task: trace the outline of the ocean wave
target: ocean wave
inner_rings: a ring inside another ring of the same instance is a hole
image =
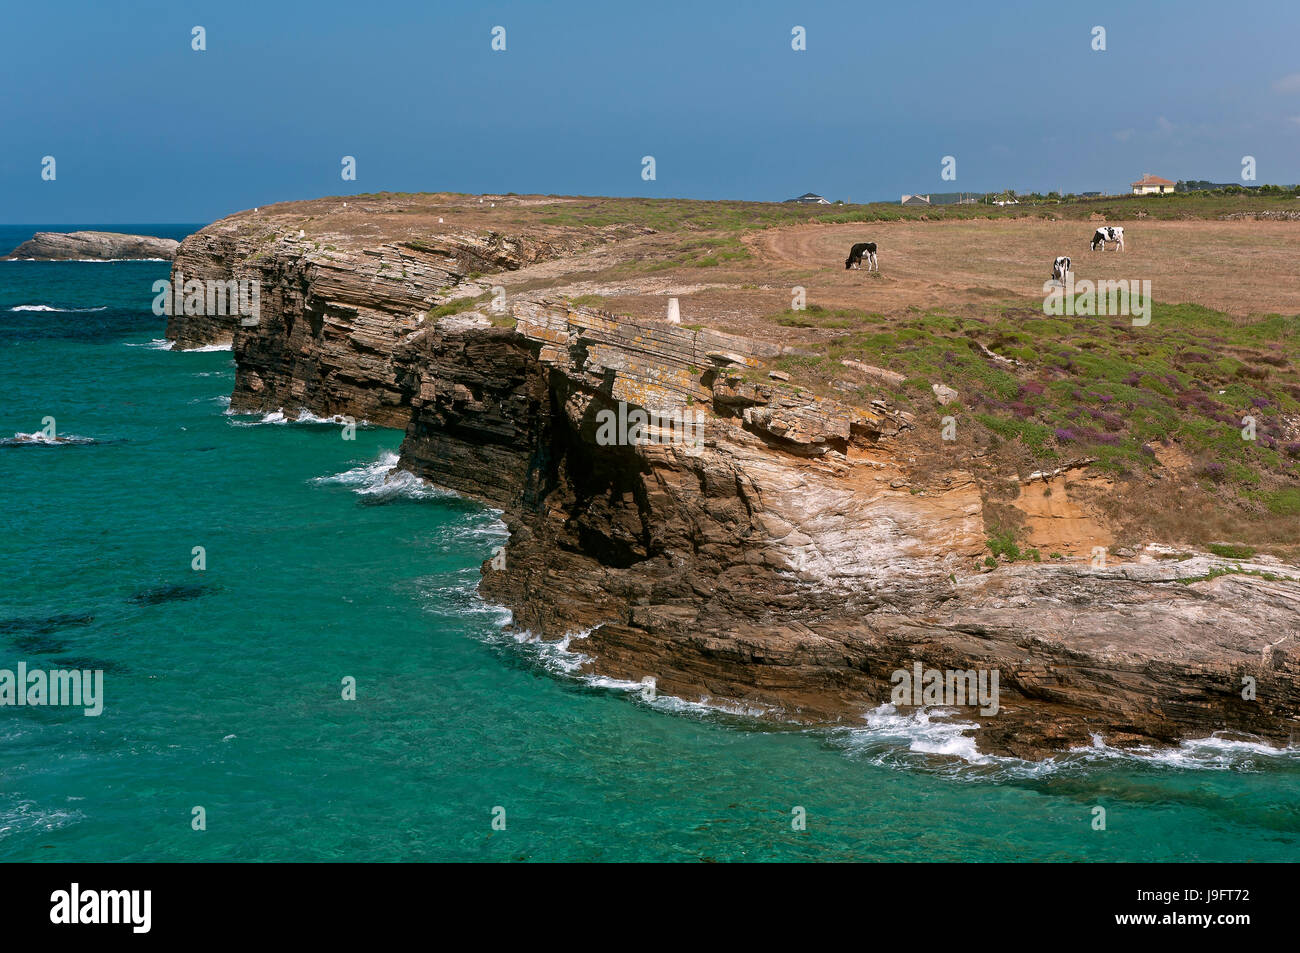
[[[285,414],[283,408],[278,410],[261,414],[259,419],[250,421],[236,420],[229,421],[232,425],[244,427],[270,425],[302,424],[339,426],[348,423],[343,414],[330,417],[322,417],[304,409],[300,410],[295,418]],[[236,417],[257,415],[244,411],[228,409],[225,412],[227,416]],[[368,420],[355,421],[357,428],[365,428],[369,426]]]
[[[1256,772],[1262,759],[1269,764],[1300,763],[1300,747],[1279,748],[1255,741],[1227,737],[1217,732],[1203,738],[1186,740],[1171,748],[1148,746],[1120,748],[1110,746],[1096,734],[1090,746],[1078,747],[1038,761],[979,752],[975,722],[948,719],[956,710],[940,708],[922,708],[903,715],[892,704],[885,704],[865,715],[866,726],[831,731],[831,742],[847,754],[883,766],[925,770],[961,780],[996,781],[1038,779],[1059,774],[1084,773],[1096,767],[1128,763],[1138,768]]]
[[[381,451],[379,458],[374,462],[356,467],[335,475],[316,478],[310,482],[318,485],[331,484],[359,487],[368,487],[382,482],[387,473],[395,467],[399,457],[397,453],[390,451]]]
[[[421,500],[456,498],[457,493],[431,484],[409,471],[397,469],[398,454],[390,451],[383,451],[375,462],[358,466],[334,475],[315,478],[311,482],[316,485],[338,485],[352,488],[354,492],[371,502],[385,502],[396,499]]]
[[[215,396],[191,398],[188,402],[190,404],[196,404],[217,403],[223,406],[222,415],[229,415],[229,409],[231,398],[229,395],[215,395]]]
[[[97,312],[107,310],[107,306],[94,307],[88,308],[62,308],[45,305],[20,305],[7,309],[11,312],[49,312],[72,313],[80,313]]]
[[[147,342],[127,342],[126,347],[141,347],[159,350],[173,350],[173,342],[165,339],[154,339]]]
[[[179,353],[197,353],[228,352],[232,350],[232,343],[222,343],[206,345],[192,348],[178,348],[174,342],[166,339],[153,339],[147,342],[127,342],[126,347],[141,347],[158,350],[175,351]]]
[[[634,694],[648,707],[667,713],[706,716],[724,715],[747,720],[754,720],[773,713],[764,706],[742,704],[731,700],[706,697],[694,700],[659,692],[655,686],[638,680],[621,679],[584,670],[593,659],[572,646],[574,642],[588,638],[600,625],[588,629],[569,633],[557,640],[545,640],[528,630],[503,629],[489,637],[490,641],[501,643],[512,642],[527,649],[535,663],[551,675],[580,683],[588,688]],[[506,626],[512,615],[506,607],[497,607],[508,616]],[[651,694],[646,693],[647,687],[653,690]]]
[[[37,807],[36,802],[29,800],[17,800],[0,807],[0,841],[11,835],[30,832],[50,832],[84,819],[85,815],[79,811],[44,810]]]
[[[450,613],[461,619],[471,616],[483,618],[488,641],[498,642],[503,638],[502,630],[513,622],[514,614],[508,607],[484,600],[478,591],[477,586],[480,575],[478,567],[470,567],[457,574],[463,578],[451,585],[430,584],[432,580],[424,579],[418,581],[419,591],[425,602],[426,611],[436,614]]]
[[[442,528],[437,537],[433,542],[441,550],[448,553],[459,553],[464,551],[466,547],[488,547],[489,555],[493,554],[509,540],[509,531],[500,518],[502,510],[488,510],[487,519],[477,518],[467,522],[452,525]],[[471,572],[478,573],[478,567],[470,567]]]
[[[968,764],[985,765],[992,763],[995,759],[978,751],[976,739],[970,732],[979,726],[973,722],[950,720],[946,717],[956,712],[952,709],[921,709],[903,714],[893,704],[885,703],[864,716],[865,726],[832,731],[832,737],[851,754],[877,764],[898,763],[900,759],[910,762],[938,756],[958,759]]]
[[[18,432],[11,438],[0,439],[0,446],[84,446],[97,444],[99,442],[92,438],[75,435],[58,436],[50,437],[41,432],[27,433]]]
[[[1089,761],[1107,761],[1124,760],[1179,769],[1252,771],[1258,767],[1257,759],[1265,759],[1272,764],[1290,761],[1300,762],[1300,749],[1295,746],[1280,748],[1262,742],[1227,736],[1220,731],[1202,738],[1184,740],[1176,748],[1161,748],[1153,746],[1143,746],[1132,748],[1117,748],[1109,746],[1101,736],[1093,735],[1093,746],[1074,749],[1060,757],[1064,760]]]

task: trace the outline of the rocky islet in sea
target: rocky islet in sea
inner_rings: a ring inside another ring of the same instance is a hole
[[[76,231],[67,233],[57,232],[38,232],[29,240],[22,243],[4,258],[8,260],[172,260],[179,245],[177,240],[102,231]]]

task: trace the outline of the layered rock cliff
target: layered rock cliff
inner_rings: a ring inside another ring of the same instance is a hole
[[[173,259],[179,244],[176,240],[103,231],[79,231],[70,233],[48,232],[36,232],[32,239],[22,243],[5,257],[16,260],[78,260]]]
[[[997,670],[1000,710],[987,716],[963,707],[955,717],[976,722],[982,750],[1034,757],[1103,736],[1110,744],[1165,743],[1225,730],[1290,744],[1300,723],[1300,569],[1208,557],[1164,561],[1156,548],[1128,562],[1027,564],[980,570],[986,542],[983,495],[971,474],[956,468],[915,483],[904,444],[916,421],[892,404],[885,381],[857,391],[852,404],[812,393],[764,368],[782,346],[656,320],[614,316],[531,284],[548,269],[627,234],[605,229],[552,229],[542,236],[452,226],[420,236],[338,228],[309,237],[288,214],[232,216],[185,240],[173,270],[187,278],[261,280],[261,315],[253,326],[222,316],[172,316],[166,333],[182,347],[232,340],[237,372],[232,408],[343,414],[406,430],[399,467],[501,508],[511,534],[504,559],[484,562],[482,591],[515,611],[516,623],[550,639],[587,632],[575,645],[603,675],[655,681],[657,691],[806,722],[856,721],[889,698],[896,670]],[[702,417],[699,440],[608,443],[600,428],[638,408],[674,419]]]

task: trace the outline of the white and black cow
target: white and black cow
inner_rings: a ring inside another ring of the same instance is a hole
[[[865,253],[867,259],[869,271],[873,269],[879,271],[877,260],[877,245],[873,242],[863,242],[854,244],[845,263],[846,270],[855,267],[860,268]]]
[[[1116,243],[1116,250],[1122,250],[1124,246],[1123,227],[1105,226],[1098,228],[1095,233],[1090,246],[1092,250],[1096,250],[1098,246],[1104,251],[1107,242]]]
[[[1060,283],[1064,284],[1067,275],[1070,271],[1071,267],[1071,259],[1067,256],[1060,256],[1055,259],[1052,269],[1052,278]]]

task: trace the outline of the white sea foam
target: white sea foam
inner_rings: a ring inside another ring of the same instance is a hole
[[[290,422],[281,410],[262,414],[257,420],[230,420],[232,426],[248,427],[266,425],[283,425]],[[242,412],[229,407],[225,412],[228,417],[249,416],[248,412]]]
[[[489,521],[476,520],[472,522],[447,526],[438,534],[437,543],[445,549],[461,551],[467,546],[479,546],[486,545],[493,551],[500,546],[505,544],[509,537],[508,529],[500,519],[501,510],[489,510],[491,517]],[[478,571],[475,567],[472,571],[477,575]]]
[[[1277,748],[1260,742],[1225,737],[1217,733],[1205,738],[1185,741],[1173,748],[1154,747],[1115,748],[1094,734],[1092,744],[1037,761],[980,753],[975,723],[948,719],[955,709],[929,708],[902,714],[888,703],[865,715],[866,727],[835,731],[831,738],[851,755],[877,764],[910,769],[924,768],[961,780],[990,780],[1035,778],[1086,770],[1102,763],[1123,762],[1160,769],[1258,771],[1260,760],[1275,764],[1288,760],[1300,761],[1300,747]]]
[[[72,434],[49,437],[41,431],[29,433],[18,432],[11,438],[0,439],[0,446],[20,446],[24,445],[39,446],[83,446],[97,443],[96,439]]]
[[[153,339],[148,342],[140,343],[127,343],[128,347],[143,347],[153,349],[175,351],[179,353],[195,353],[228,352],[232,350],[232,343],[222,343],[206,345],[192,348],[178,348],[173,341],[165,339]]]
[[[450,613],[462,618],[470,615],[484,617],[485,641],[495,643],[507,638],[502,630],[513,622],[513,613],[509,608],[483,599],[477,588],[480,577],[478,567],[468,567],[454,574],[458,577],[452,584],[447,584],[445,575],[416,580],[427,611],[434,614]]]
[[[242,420],[232,420],[231,425],[244,427],[267,425],[306,424],[317,425],[342,425],[348,422],[342,414],[331,417],[322,417],[302,408],[295,417],[290,417],[281,409],[262,414],[259,419],[250,421]],[[249,416],[248,412],[227,409],[226,414],[230,416]],[[369,426],[367,421],[356,421],[356,427],[363,428]]]
[[[189,400],[189,404],[212,403],[217,403],[222,405],[223,409],[223,415],[227,413],[231,399],[229,395],[218,395],[207,397],[196,397]]]
[[[150,349],[163,350],[173,350],[173,342],[163,339],[154,339],[147,342],[137,343],[127,342],[126,347],[142,347]]]
[[[335,475],[315,478],[312,482],[316,484],[334,484],[362,488],[366,488],[382,484],[385,477],[397,464],[399,457],[397,453],[390,451],[381,451],[379,458],[375,461],[368,464],[363,464]]]
[[[878,762],[891,759],[903,751],[924,755],[954,757],[971,764],[988,764],[992,759],[978,751],[975,737],[968,733],[979,726],[973,722],[949,720],[946,716],[956,713],[954,709],[922,708],[906,714],[900,713],[894,705],[886,703],[865,715],[865,727],[848,729],[844,734],[844,745],[853,752]]]
[[[107,310],[107,306],[94,307],[88,308],[62,308],[45,305],[20,305],[7,309],[11,312],[49,312],[72,313],[80,313],[97,312]]]
[[[0,804],[0,841],[13,834],[32,832],[50,832],[84,819],[85,815],[79,811],[48,810],[39,808],[35,802],[30,800],[9,800],[8,803]]]
[[[652,698],[645,695],[647,685],[640,681],[616,678],[582,670],[592,661],[591,657],[574,648],[572,643],[588,638],[597,627],[569,633],[557,640],[545,640],[528,630],[505,630],[496,635],[495,640],[508,639],[529,649],[540,666],[554,676],[577,681],[592,688],[638,694],[649,707],[663,712],[708,716],[720,714],[752,719],[770,714],[770,710],[760,706],[740,704],[730,700],[707,697],[691,700],[655,691]]]
[[[418,500],[443,499],[458,496],[453,491],[435,486],[408,471],[397,469],[398,454],[390,451],[383,451],[377,460],[371,463],[359,465],[341,473],[314,479],[313,483],[319,485],[340,485],[349,487],[371,502],[385,502],[397,498]]]
[[[1257,741],[1226,737],[1221,731],[1202,738],[1185,740],[1174,748],[1160,748],[1152,746],[1142,746],[1134,748],[1115,748],[1107,744],[1101,736],[1094,735],[1092,746],[1073,749],[1062,758],[1084,761],[1109,760],[1127,760],[1150,763],[1177,769],[1225,770],[1251,771],[1256,767],[1256,760],[1261,758],[1278,763],[1285,760],[1300,761],[1300,748],[1293,746],[1281,748]]]

